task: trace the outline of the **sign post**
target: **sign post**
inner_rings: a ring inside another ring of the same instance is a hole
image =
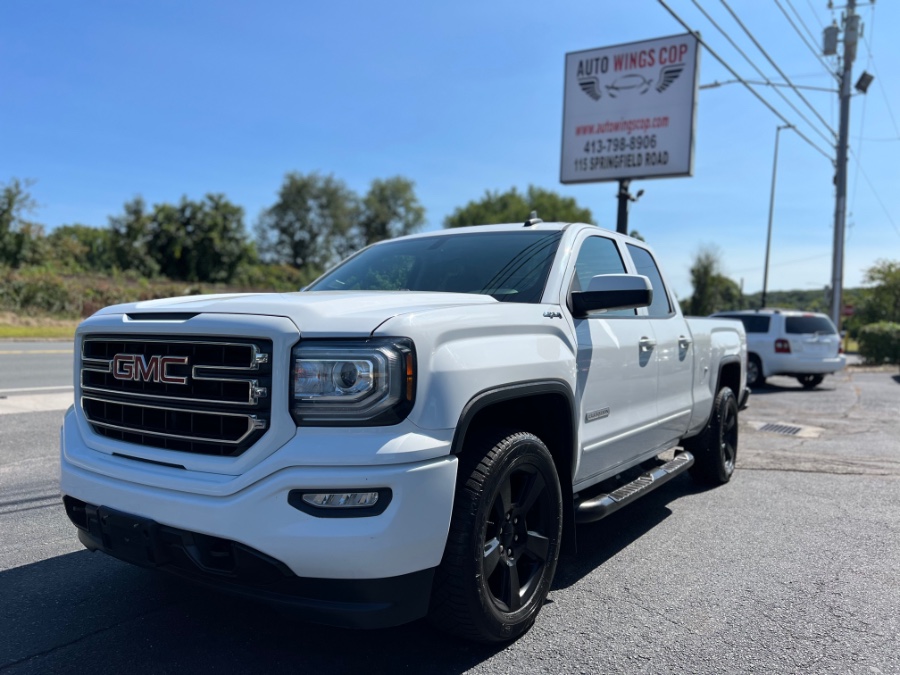
[[[563,128],[560,181],[565,184],[612,181],[620,181],[618,230],[627,229],[627,205],[634,199],[627,190],[631,179],[689,176],[693,173],[693,136],[696,114],[697,75],[699,63],[698,41],[692,34],[686,34],[645,41],[570,53],[566,54]]]

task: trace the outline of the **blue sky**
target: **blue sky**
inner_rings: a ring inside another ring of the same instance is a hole
[[[373,179],[402,175],[414,180],[432,230],[455,208],[490,191],[537,185],[577,198],[601,226],[615,228],[616,184],[559,185],[564,53],[685,32],[659,3],[651,0],[576,2],[307,2],[169,1],[142,2],[4,0],[0,8],[0,183],[14,177],[36,179],[31,191],[40,206],[34,218],[50,228],[74,222],[103,227],[136,194],[153,203],[220,192],[246,209],[248,232],[263,209],[272,204],[286,171],[331,173],[362,194]],[[688,266],[701,245],[718,246],[726,273],[750,292],[761,290],[775,130],[780,121],[738,83],[698,92],[694,177],[635,181],[631,189],[646,192],[632,208],[630,223],[655,249],[679,298],[691,294]],[[860,0],[865,36],[854,67],[854,81],[863,68],[878,74],[867,95],[852,99],[851,144],[862,168],[850,158],[845,286],[860,285],[863,270],[880,258],[900,258],[900,62],[893,32],[900,23],[899,3],[883,0],[872,6]],[[834,203],[831,163],[789,131],[781,133],[769,289],[820,289],[830,282]],[[827,88],[834,82],[771,0],[733,0],[729,3],[783,71],[797,84]],[[746,79],[760,78],[689,0],[669,0],[671,7]],[[720,0],[697,0],[774,81],[777,74],[728,15]],[[780,0],[794,8],[815,36],[835,16],[822,0]],[[838,127],[837,95],[807,90],[804,95],[834,130]],[[733,79],[706,50],[701,50],[700,84]],[[770,88],[760,92],[821,147],[828,147]],[[788,92],[795,104],[824,131],[804,104]]]

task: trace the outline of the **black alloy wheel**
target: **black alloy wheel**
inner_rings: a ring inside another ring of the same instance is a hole
[[[530,628],[547,596],[558,560],[562,521],[561,489],[552,456],[539,438],[527,432],[503,432],[486,437],[479,443],[464,450],[459,473],[457,493],[445,555],[435,579],[430,617],[434,625],[467,638],[483,642],[507,641],[518,637]]]
[[[702,433],[697,436],[684,441],[684,447],[695,455],[695,463],[690,470],[692,477],[699,482],[708,485],[720,485],[728,482],[733,474],[736,466],[739,434],[738,405],[734,394],[730,388],[724,386],[716,395],[710,420]]]

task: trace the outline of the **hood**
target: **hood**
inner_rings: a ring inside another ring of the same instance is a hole
[[[279,316],[291,319],[304,337],[329,336],[354,336],[369,335],[383,322],[398,315],[421,312],[446,307],[498,303],[488,295],[472,294],[396,291],[320,291],[274,294],[228,294],[187,296],[116,305],[101,310],[95,315],[157,313],[229,314]]]

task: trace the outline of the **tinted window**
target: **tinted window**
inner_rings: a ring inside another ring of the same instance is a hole
[[[363,251],[318,280],[306,290],[313,291],[366,290],[401,290],[488,294],[501,301],[516,302],[539,302],[562,232],[513,231],[460,234],[416,238],[379,244]]]
[[[672,311],[667,292],[656,264],[649,252],[644,249],[628,244],[628,248],[636,267],[638,273],[649,278],[653,291],[653,301],[647,310],[650,317],[668,316]]]
[[[720,315],[716,318],[727,318],[740,320],[744,325],[746,333],[767,333],[769,329],[770,317],[765,315]]]
[[[795,334],[835,334],[836,330],[830,319],[824,316],[807,315],[809,316],[789,316],[785,317],[785,327],[786,333]]]
[[[591,280],[594,276],[610,274],[622,274],[627,273],[625,267],[614,241],[603,237],[592,236],[584,240],[579,251],[575,266],[575,276],[572,291],[587,290]],[[636,309],[622,309],[620,310],[609,310],[602,312],[602,316],[635,316]]]

